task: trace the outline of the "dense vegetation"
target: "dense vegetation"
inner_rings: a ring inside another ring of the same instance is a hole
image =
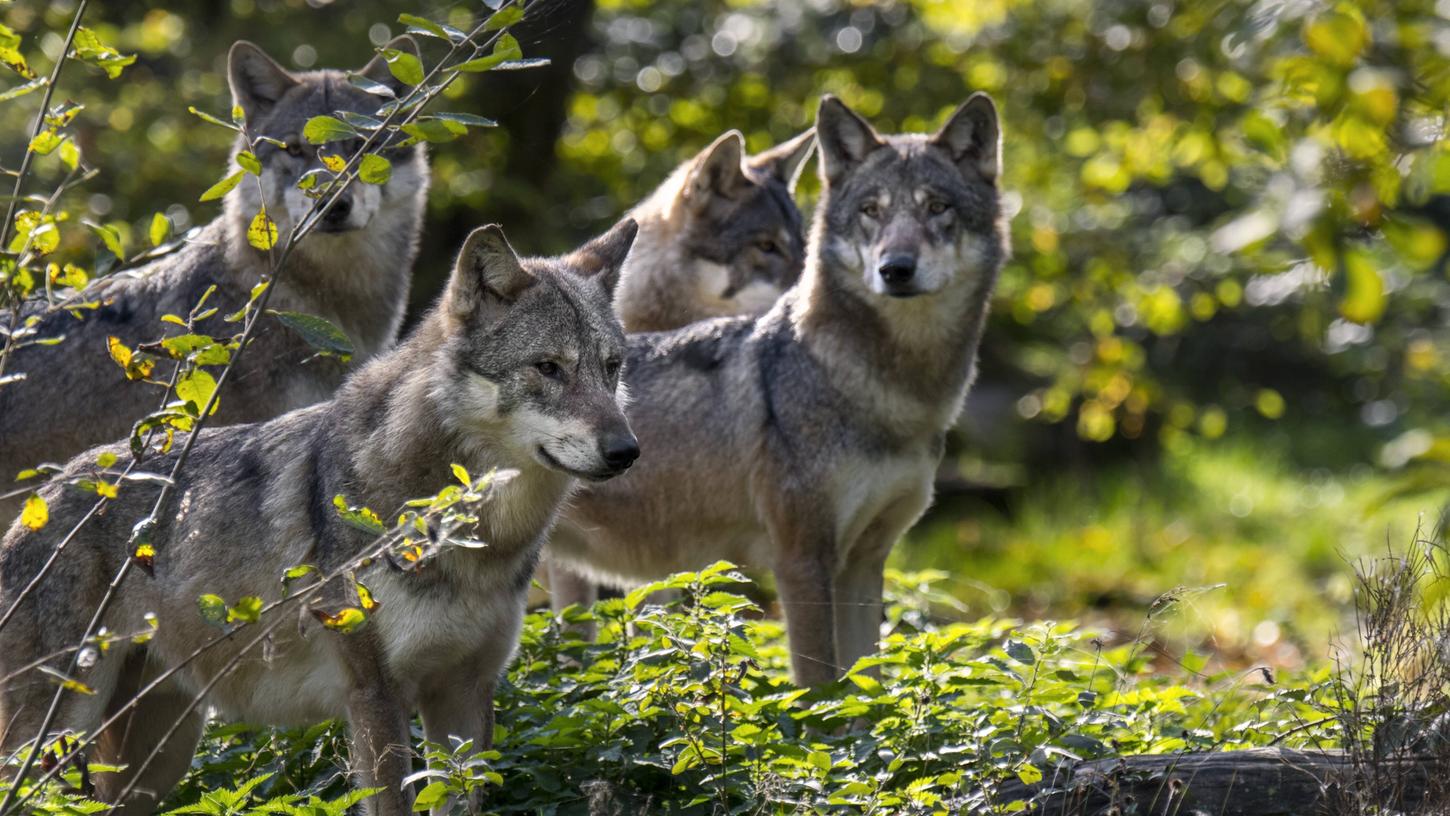
[[[1357,583],[1347,561],[1413,540],[1419,514],[1436,512],[1450,460],[1443,406],[1450,365],[1445,328],[1450,172],[1444,129],[1450,94],[1450,24],[1430,0],[1285,4],[1047,0],[661,4],[539,0],[510,30],[499,60],[552,59],[524,70],[464,72],[446,86],[428,82],[429,111],[459,114],[427,128],[434,184],[412,303],[430,302],[464,233],[481,222],[502,221],[519,247],[562,251],[610,223],[685,158],[731,127],[759,151],[808,127],[819,95],[834,92],[884,130],[927,130],[972,90],[989,91],[1002,107],[1013,254],[997,294],[978,385],[942,473],[942,502],[901,549],[880,678],[860,670],[838,688],[807,695],[790,687],[769,587],[736,586],[724,570],[674,579],[689,601],[670,611],[641,606],[639,593],[601,604],[602,643],[583,644],[543,613],[532,615],[503,700],[499,752],[474,762],[459,745],[449,774],[418,779],[427,799],[481,784],[503,812],[634,812],[651,807],[696,812],[942,812],[1010,806],[991,797],[998,782],[1036,777],[1057,758],[1275,744],[1355,747],[1375,725],[1343,716],[1356,687],[1330,663],[1332,642],[1352,646]],[[245,0],[181,5],[156,1],[91,6],[56,87],[47,86],[78,6],[67,1],[0,3],[0,188],[27,166],[0,241],[0,301],[74,294],[91,278],[137,263],[216,215],[212,186],[247,170],[230,166],[225,51],[239,37],[257,41],[293,68],[361,65],[381,43],[411,27],[425,46],[421,69],[464,59],[428,25],[473,29],[496,4]],[[173,805],[198,813],[341,812],[349,803],[338,726],[281,734],[217,726]],[[179,349],[178,408],[149,431],[191,428],[248,321],[237,332]],[[47,813],[96,809],[52,790]],[[324,327],[311,326],[323,351],[346,353]]]

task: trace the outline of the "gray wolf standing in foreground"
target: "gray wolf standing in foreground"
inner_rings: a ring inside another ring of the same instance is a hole
[[[639,236],[622,273],[615,308],[628,332],[669,330],[708,318],[765,312],[799,277],[805,255],[801,216],[791,196],[798,173],[813,148],[814,134],[809,130],[761,154],[745,157],[742,134],[731,130],[677,169],[662,185],[629,214],[640,224]]]
[[[128,436],[133,423],[160,407],[161,390],[125,378],[123,370],[108,356],[107,337],[117,336],[130,347],[187,330],[159,322],[168,313],[185,317],[210,285],[218,288],[206,304],[219,310],[198,329],[225,339],[238,329],[221,318],[246,304],[250,291],[270,270],[267,253],[251,247],[244,235],[264,200],[281,236],[306,214],[314,202],[295,186],[305,172],[321,166],[318,151],[301,136],[307,119],[339,110],[373,114],[386,99],[355,88],[340,70],[288,73],[253,44],[238,41],[229,54],[229,79],[235,103],[243,108],[251,134],[273,137],[287,145],[258,144],[254,151],[263,168],[260,179],[248,177],[225,197],[224,213],[178,251],[135,270],[99,280],[84,297],[104,304],[76,319],[66,312],[52,314],[37,325],[35,337],[66,337],[60,346],[30,345],[18,351],[8,372],[25,373],[27,379],[0,386],[0,493],[5,493],[18,472],[44,461],[64,461],[88,447]],[[404,314],[428,184],[428,170],[422,146],[391,152],[392,177],[385,185],[354,184],[294,251],[271,299],[271,308],[323,316],[348,334],[360,362],[391,346]],[[300,336],[272,318],[265,318],[221,396],[216,422],[257,422],[330,397],[347,372],[334,358],[312,358],[315,352]],[[402,92],[380,56],[360,72]],[[320,148],[326,153],[349,155],[357,145],[334,142]],[[417,51],[412,39],[399,38],[389,46]],[[39,302],[21,308],[39,312]],[[240,138],[235,151],[248,149]]]
[[[965,102],[935,135],[880,135],[833,96],[822,100],[816,123],[824,188],[815,214],[803,279],[763,317],[712,320],[673,332],[631,336],[625,380],[632,393],[630,421],[648,455],[626,477],[577,491],[550,541],[550,557],[596,580],[621,584],[699,568],[719,558],[773,569],[785,614],[795,679],[804,684],[828,683],[877,646],[884,565],[891,547],[928,507],[946,433],[958,415],[971,382],[991,290],[1008,250],[998,191],[1000,133],[995,106],[978,93]],[[555,605],[589,599],[556,592]],[[581,583],[565,579],[553,585],[577,588]]]
[[[368,550],[376,537],[346,524],[332,505],[335,495],[392,519],[405,501],[456,483],[450,462],[481,475],[495,468],[519,471],[477,509],[476,537],[484,548],[446,547],[419,571],[399,572],[377,566],[359,574],[381,603],[359,631],[342,636],[304,617],[275,629],[267,653],[248,654],[205,698],[223,717],[263,724],[303,724],[346,715],[350,723],[353,764],[361,786],[382,786],[371,811],[388,816],[408,814],[412,797],[401,784],[410,767],[409,715],[420,710],[428,739],[447,745],[449,736],[471,739],[480,751],[492,742],[492,689],[516,646],[527,590],[548,528],[575,479],[605,480],[629,468],[639,451],[622,410],[618,376],[625,350],[624,334],[612,311],[612,290],[636,229],[628,219],[575,253],[558,259],[517,259],[498,227],[480,228],[465,243],[444,296],[406,341],[350,377],[334,399],[263,423],[204,430],[180,478],[173,507],[154,530],[154,576],[131,570],[102,624],[115,633],[145,632],[148,611],[160,618],[154,638],[143,647],[117,642],[78,678],[97,692],[91,697],[67,692],[54,729],[93,730],[146,680],[179,663],[219,634],[197,613],[199,595],[276,600],[285,593],[280,578],[292,565],[311,564],[326,574]],[[83,528],[0,635],[0,677],[37,663],[65,668],[73,648],[125,557],[128,532],[156,498],[153,485],[127,483],[107,511]],[[41,493],[51,507],[50,524],[36,532],[16,521],[0,544],[0,608],[5,610],[95,498],[62,482],[92,475],[103,449],[126,459],[127,445],[117,444],[78,456]],[[101,739],[100,759],[138,766],[192,699],[241,648],[244,637],[223,642],[184,668]],[[45,674],[30,669],[9,680],[0,692],[5,751],[34,738],[57,686]],[[203,715],[194,711],[141,781],[129,808],[148,811],[185,773],[203,729]],[[102,796],[117,797],[128,779],[122,773],[97,775]],[[299,617],[303,611],[290,604],[263,615]],[[146,464],[166,473],[174,453]]]

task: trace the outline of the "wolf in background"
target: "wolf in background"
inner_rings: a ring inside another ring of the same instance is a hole
[[[712,317],[762,313],[799,278],[804,256],[802,217],[791,196],[797,176],[813,148],[814,134],[811,129],[763,153],[745,157],[743,136],[733,129],[677,168],[665,182],[628,214],[641,225],[639,236],[623,271],[615,308],[628,332],[669,330]]]
[[[247,303],[251,288],[270,272],[268,255],[248,244],[245,230],[264,202],[283,236],[314,203],[295,185],[305,172],[321,166],[318,149],[301,136],[307,119],[339,110],[373,114],[384,100],[350,84],[342,70],[289,73],[252,43],[237,42],[229,53],[229,80],[235,104],[242,107],[251,134],[273,137],[287,146],[260,143],[253,149],[263,168],[260,180],[249,176],[226,196],[223,213],[178,251],[134,270],[97,280],[84,296],[103,305],[76,318],[67,312],[53,313],[37,325],[36,337],[66,337],[58,346],[27,345],[14,355],[8,373],[23,373],[26,378],[0,386],[0,495],[19,471],[45,461],[64,461],[89,446],[126,437],[135,421],[160,407],[160,390],[126,380],[123,370],[108,357],[107,338],[115,335],[130,347],[187,330],[160,322],[163,314],[187,315],[210,285],[218,288],[207,303],[219,311],[198,329],[226,338],[237,328],[221,319]],[[384,185],[353,184],[290,257],[271,299],[270,308],[319,315],[345,331],[360,362],[392,345],[404,314],[429,180],[423,146],[391,152],[392,178]],[[315,350],[277,320],[266,316],[220,397],[217,423],[260,421],[330,397],[347,372],[334,358],[314,358]],[[403,92],[380,56],[361,69],[362,74]],[[354,146],[332,142],[321,150],[348,156]],[[0,501],[0,516],[8,523],[18,503]],[[418,52],[411,38],[399,38],[388,46]],[[43,304],[31,303],[20,308],[35,313]],[[240,138],[234,151],[249,149]]]
[[[995,105],[979,93],[966,101],[935,134],[880,135],[833,96],[823,99],[816,119],[823,187],[811,230],[804,275],[764,316],[711,320],[676,331],[631,336],[625,379],[632,395],[630,420],[646,454],[628,475],[576,491],[549,544],[550,563],[606,583],[627,584],[724,560],[773,569],[786,619],[793,674],[803,685],[829,682],[875,648],[880,633],[883,570],[890,548],[929,506],[946,431],[953,425],[972,381],[990,293],[1008,250],[999,193],[1000,133]],[[555,606],[588,601],[583,580],[555,580]]]
[[[412,799],[401,783],[411,770],[409,720],[419,710],[428,740],[447,745],[450,737],[471,739],[479,751],[492,743],[492,689],[516,646],[527,590],[548,528],[575,479],[605,480],[629,468],[639,451],[621,408],[624,333],[612,311],[611,294],[636,229],[629,220],[562,259],[518,259],[497,226],[470,234],[440,301],[403,343],[361,369],[328,401],[261,423],[204,429],[178,484],[173,506],[155,528],[153,576],[131,570],[102,623],[113,633],[145,631],[144,614],[154,611],[160,623],[149,644],[115,643],[77,678],[96,691],[90,696],[66,692],[55,728],[91,732],[143,685],[220,635],[197,612],[202,593],[276,601],[286,593],[279,579],[287,568],[308,563],[326,575],[370,549],[376,537],[346,524],[332,505],[335,495],[393,517],[405,501],[457,483],[449,463],[461,464],[474,474],[516,469],[477,510],[475,537],[484,548],[446,547],[419,571],[397,572],[378,565],[358,572],[381,603],[361,629],[346,635],[323,630],[291,602],[263,615],[299,618],[274,630],[269,654],[250,655],[227,674],[224,668],[248,638],[233,638],[207,651],[142,700],[132,715],[101,735],[98,759],[137,768],[208,681],[223,676],[205,700],[225,717],[261,724],[294,725],[347,716],[359,785],[383,787],[370,806],[384,816],[409,814]],[[128,552],[121,543],[155,500],[155,486],[132,484],[70,542],[67,553],[22,602],[16,598],[92,500],[63,482],[93,474],[98,453],[126,451],[119,443],[77,456],[40,494],[51,506],[51,524],[36,532],[16,521],[0,544],[0,610],[21,604],[0,637],[0,719],[6,752],[35,737],[57,686],[32,663],[63,669]],[[193,711],[127,800],[126,812],[148,812],[186,772],[203,728],[203,712]],[[126,788],[130,771],[97,775],[101,795],[112,801]],[[168,471],[175,452],[148,464]]]

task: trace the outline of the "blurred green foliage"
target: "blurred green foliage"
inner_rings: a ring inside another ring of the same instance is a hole
[[[1446,233],[1450,226],[1450,163],[1443,131],[1450,79],[1450,23],[1434,2],[1207,2],[1203,0],[942,0],[650,3],[639,0],[547,0],[519,33],[526,54],[554,57],[552,68],[511,77],[466,76],[449,89],[447,105],[501,121],[432,150],[434,185],[414,293],[415,307],[435,296],[455,247],[471,226],[499,220],[525,252],[560,252],[614,220],[686,158],[728,128],[739,128],[756,151],[809,127],[820,94],[835,92],[884,130],[928,130],[973,90],[988,90],[1003,109],[1007,195],[1014,257],[1004,273],[983,351],[983,369],[947,474],[1012,488],[1012,517],[975,538],[930,531],[918,536],[937,565],[967,548],[994,566],[988,580],[1044,609],[1065,598],[1039,596],[1031,563],[1079,564],[1095,576],[1049,587],[1085,586],[1078,601],[1121,577],[1140,601],[1177,583],[1231,581],[1233,604],[1259,620],[1312,617],[1337,596],[1319,583],[1337,555],[1371,546],[1359,513],[1394,475],[1404,489],[1441,493],[1450,475],[1450,435],[1441,408],[1450,374]],[[217,204],[196,202],[224,168],[229,135],[186,111],[226,112],[225,51],[236,38],[254,39],[291,68],[362,65],[410,12],[464,26],[481,11],[479,4],[257,0],[181,4],[147,0],[97,9],[88,20],[104,42],[138,58],[118,81],[82,64],[66,67],[57,97],[85,105],[72,125],[86,165],[101,171],[68,205],[76,215],[115,226],[130,253],[143,246],[158,211],[180,232],[217,214]],[[75,0],[0,4],[0,17],[38,74],[48,71]],[[1322,478],[1295,468],[1330,467],[1357,498],[1331,510],[1271,498]],[[0,167],[15,168],[38,93],[0,103]],[[1157,556],[1136,531],[1177,524],[1225,560]],[[1116,577],[1082,554],[1059,560],[1058,534],[1073,540],[1105,528],[1107,550],[1137,559]],[[73,220],[59,225],[60,254],[88,267],[98,242]],[[1257,508],[1244,524],[1204,511],[1222,491],[1251,493]],[[40,158],[30,190],[50,189],[66,170],[64,150]],[[1293,541],[1258,582],[1238,580],[1275,541]],[[1222,439],[1236,439],[1229,468],[1210,453]],[[978,524],[947,503],[946,528]],[[816,188],[809,174],[799,196],[808,209]],[[1246,622],[1231,639],[1242,649],[1251,630]],[[27,81],[9,73],[0,94]],[[1260,588],[1284,587],[1271,603]],[[1060,493],[1079,478],[1090,488]]]
[[[1435,433],[1450,355],[1443,336],[1445,225],[1450,223],[1450,160],[1441,131],[1450,82],[1447,23],[1431,2],[1267,3],[906,0],[876,4],[839,2],[662,4],[609,0],[541,3],[524,45],[560,59],[564,86],[527,79],[506,99],[485,79],[470,78],[449,90],[456,106],[515,121],[546,120],[548,143],[517,144],[522,128],[505,126],[434,150],[435,189],[415,300],[431,299],[461,234],[483,219],[497,219],[517,230],[527,251],[559,251],[619,216],[682,160],[728,128],[740,128],[757,151],[810,125],[818,96],[835,92],[885,130],[927,130],[973,89],[997,97],[1006,123],[1005,164],[1015,257],[1004,275],[985,353],[984,389],[1004,388],[1012,409],[990,421],[1011,431],[1024,419],[1064,424],[1082,441],[1149,440],[1174,446],[1187,434],[1215,438],[1236,427],[1324,418],[1344,423],[1340,461],[1373,461],[1381,445],[1417,428]],[[228,134],[203,127],[186,109],[225,110],[224,51],[236,37],[256,40],[290,66],[361,65],[410,4],[234,0],[215,4],[136,3],[107,9],[101,37],[138,58],[122,82],[108,83],[100,71],[77,68],[62,79],[63,94],[86,106],[77,139],[88,162],[103,170],[84,204],[92,217],[115,223],[134,244],[154,211],[166,211],[178,231],[212,217],[215,209],[195,203],[223,160]],[[0,13],[42,72],[73,4],[11,4]],[[1395,467],[1434,450],[1422,433],[1383,453]],[[421,11],[463,26],[477,9],[461,2]],[[989,450],[992,457],[1037,461],[1042,453],[1026,443]],[[25,116],[0,122],[9,167]],[[40,170],[61,172],[52,158]]]

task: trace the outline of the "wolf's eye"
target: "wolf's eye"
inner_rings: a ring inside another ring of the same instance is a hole
[[[616,379],[619,373],[621,366],[620,360],[610,359],[605,362],[606,375],[612,380]]]
[[[944,213],[949,209],[949,205],[947,203],[940,201],[931,201],[928,205],[928,210],[931,215],[939,215]]]
[[[562,375],[562,370],[558,364],[552,361],[546,360],[534,363],[534,368],[545,377],[554,378],[558,378]]]
[[[778,254],[780,249],[774,240],[766,238],[755,241],[755,247],[765,254]]]
[[[860,211],[862,215],[872,219],[878,218],[881,212],[879,204],[874,201],[868,201],[861,205]]]
[[[295,141],[290,140],[286,143],[285,150],[291,156],[296,157],[300,157],[303,152],[301,145]]]

